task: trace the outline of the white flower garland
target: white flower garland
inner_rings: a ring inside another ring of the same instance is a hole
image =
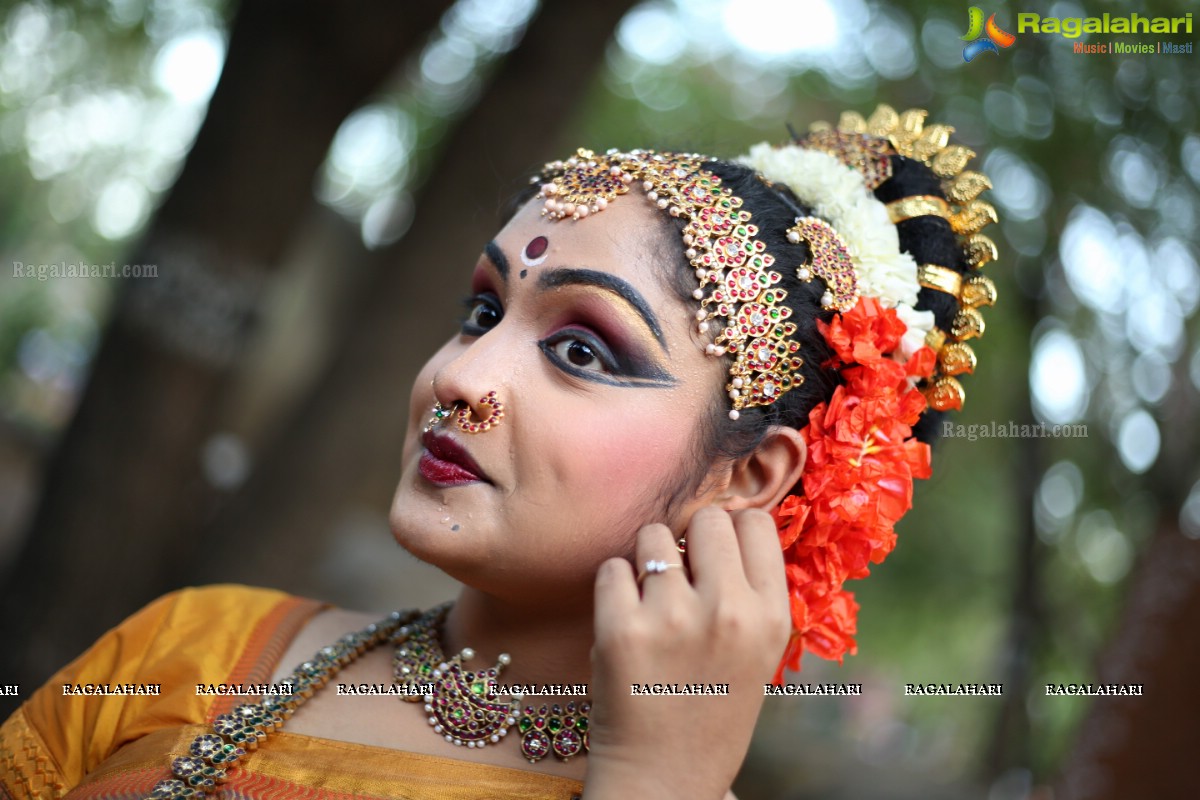
[[[752,147],[749,153],[734,160],[754,169],[770,181],[784,184],[802,201],[813,208],[816,215],[828,221],[845,241],[856,268],[860,295],[876,297],[885,308],[896,308],[898,316],[908,329],[902,340],[896,355],[905,360],[924,345],[925,335],[935,326],[932,312],[915,310],[920,285],[917,280],[917,266],[911,255],[901,252],[897,229],[890,220],[885,206],[867,189],[860,174],[831,155],[790,144],[777,148],[764,141]]]

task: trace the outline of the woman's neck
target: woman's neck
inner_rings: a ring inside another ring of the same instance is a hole
[[[464,587],[446,619],[442,639],[443,651],[448,658],[468,646],[476,652],[475,661],[467,668],[476,670],[484,662],[494,664],[501,653],[509,653],[511,662],[500,676],[500,683],[545,684],[573,684],[588,683],[591,674],[590,653],[593,642],[593,610],[590,603],[575,606],[540,602],[534,607],[518,606],[470,587]]]

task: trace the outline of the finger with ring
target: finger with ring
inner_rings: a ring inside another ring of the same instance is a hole
[[[683,565],[676,563],[669,563],[664,560],[649,559],[645,562],[639,572],[637,578],[639,586],[647,576],[655,575],[664,573],[671,569],[683,569]]]

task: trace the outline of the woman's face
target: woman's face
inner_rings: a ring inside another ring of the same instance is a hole
[[[693,322],[695,310],[672,293],[663,276],[681,267],[665,237],[672,235],[648,203],[633,195],[617,199],[604,212],[580,221],[549,221],[536,202],[527,204],[485,249],[471,275],[468,316],[461,330],[429,360],[414,384],[404,454],[404,468],[392,507],[391,524],[401,546],[467,584],[498,595],[545,594],[548,589],[590,591],[595,570],[606,557],[631,554],[635,533],[644,524],[663,521],[679,532],[696,508],[711,501],[712,487],[676,506],[674,519],[664,519],[665,498],[695,472],[700,425],[725,378],[722,361],[705,356]],[[504,406],[501,422],[483,433],[467,434],[446,419],[424,434],[435,400],[446,406],[468,404],[476,421],[491,411],[478,402],[492,391]]]

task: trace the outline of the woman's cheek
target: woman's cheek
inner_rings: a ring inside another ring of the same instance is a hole
[[[539,443],[555,454],[522,471],[539,488],[520,504],[524,515],[531,508],[539,509],[536,526],[546,533],[522,544],[522,560],[557,565],[575,581],[584,573],[589,584],[599,563],[610,556],[629,555],[637,532],[644,525],[668,520],[655,518],[662,496],[678,478],[680,465],[690,450],[686,431],[673,431],[635,414],[639,425],[630,425],[631,417],[622,414],[584,431],[577,423],[559,437],[552,428],[543,427]]]
[[[585,445],[579,448],[576,474],[589,483],[595,497],[604,499],[605,506],[623,517],[632,509],[649,509],[654,507],[656,500],[676,479],[687,452],[688,432],[661,424],[630,425],[628,419],[596,432]],[[627,520],[636,528],[657,520]],[[643,416],[639,422],[647,422]]]

